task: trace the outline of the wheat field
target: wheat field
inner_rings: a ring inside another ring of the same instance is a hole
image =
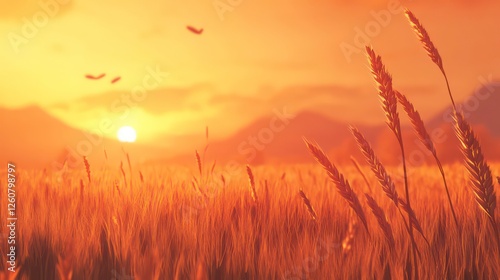
[[[192,166],[140,166],[126,152],[119,167],[104,162],[90,162],[83,156],[81,168],[58,170],[16,170],[17,225],[17,270],[14,274],[7,270],[7,242],[2,242],[0,248],[3,259],[1,279],[135,279],[139,280],[162,279],[500,279],[500,217],[495,190],[500,184],[500,163],[488,163],[472,127],[455,105],[441,57],[423,26],[411,12],[406,9],[406,16],[428,55],[444,76],[453,110],[455,134],[460,144],[456,152],[463,154],[463,163],[443,165],[420,116],[407,96],[393,88],[391,75],[375,51],[367,45],[366,53],[388,127],[400,145],[390,152],[401,152],[402,166],[385,166],[360,131],[352,125],[350,129],[364,159],[363,164],[353,159],[353,165],[336,166],[334,155],[328,155],[311,139],[304,139],[304,149],[308,149],[311,155],[310,163],[299,165],[216,165],[215,159],[205,160],[204,154],[194,153]],[[417,136],[436,162],[413,170],[407,169],[401,122],[403,116],[408,117]],[[1,236],[6,240],[7,228],[1,227]],[[2,209],[0,219],[7,220],[8,214]],[[0,187],[7,187],[0,180]]]
[[[19,215],[19,233],[20,279],[66,279],[58,275],[58,267],[73,275],[71,279],[133,279],[188,279],[326,279],[401,279],[411,268],[411,245],[403,223],[392,201],[384,195],[375,177],[366,172],[369,187],[353,165],[342,168],[359,198],[364,193],[371,195],[384,211],[394,236],[394,246],[390,246],[374,215],[369,210],[366,198],[359,201],[365,210],[369,234],[334,187],[323,170],[314,165],[253,168],[257,201],[253,200],[247,173],[243,167],[229,174],[216,168],[212,171],[207,168],[201,177],[196,169],[141,169],[144,179],[133,169],[125,181],[120,171],[92,170],[90,184],[84,170],[60,174],[20,171],[18,185]],[[497,279],[500,275],[499,253],[487,218],[477,206],[469,189],[467,176],[461,165],[445,166],[460,228],[453,223],[437,167],[421,167],[411,178],[413,206],[429,244],[420,236],[414,236],[420,252],[418,271],[421,279]],[[313,217],[298,193],[302,189],[317,216]],[[500,165],[494,165],[494,174],[500,174]],[[200,184],[192,184],[192,173]],[[368,166],[361,166],[361,170],[368,171]],[[2,257],[6,253],[2,245]]]

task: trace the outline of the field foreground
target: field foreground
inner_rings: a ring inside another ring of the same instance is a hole
[[[411,242],[404,222],[393,202],[387,197],[367,166],[361,166],[369,185],[352,165],[339,167],[357,195],[366,215],[367,230],[318,164],[295,166],[264,166],[251,169],[255,187],[249,181],[249,175],[244,166],[226,168],[211,166],[198,169],[138,167],[94,168],[90,162],[89,173],[83,170],[56,173],[17,170],[16,192],[17,212],[16,254],[18,279],[354,279],[403,279],[413,268],[411,261]],[[466,170],[462,165],[444,166],[459,225],[458,229],[452,218],[440,174],[435,166],[423,167],[409,172],[410,200],[425,237],[415,231],[414,236],[419,253],[417,274],[423,279],[500,279],[500,256],[494,231],[485,214],[478,206],[470,189]],[[381,208],[390,226],[384,231],[368,204],[364,193],[369,194]],[[2,268],[6,276],[13,275],[7,269],[7,228],[2,226]],[[404,192],[402,180],[393,176],[397,190],[402,196]],[[500,175],[500,164],[491,166],[494,176]],[[6,222],[6,207],[1,208],[1,219]],[[496,220],[500,221],[500,211],[496,208]],[[397,174],[396,169],[388,169],[390,175]],[[388,230],[393,235],[393,244],[389,237]]]

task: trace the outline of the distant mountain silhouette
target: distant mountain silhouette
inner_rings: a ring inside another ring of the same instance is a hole
[[[492,83],[481,87],[472,94],[466,100],[457,103],[458,110],[463,113],[466,119],[471,125],[482,147],[484,155],[487,160],[500,161],[500,83]],[[434,133],[441,136],[436,139],[435,143],[439,156],[446,162],[461,160],[464,159],[458,150],[459,144],[454,132],[454,123],[452,117],[452,107],[451,104],[447,108],[438,113],[425,124],[430,135]]]
[[[113,139],[101,138],[91,134],[71,127],[36,106],[31,106],[19,109],[12,109],[0,108],[0,129],[2,136],[0,150],[0,161],[5,162],[11,161],[18,164],[20,168],[38,168],[43,167],[56,168],[66,161],[69,167],[77,167],[85,154],[92,162],[99,163],[104,160],[104,149],[107,149],[109,161],[112,162],[123,158],[122,147],[131,154],[142,155],[147,155],[150,148],[140,145],[125,145]],[[157,150],[149,154],[158,154]]]
[[[463,112],[467,120],[473,125],[482,125],[489,131],[492,136],[496,137],[500,137],[500,82],[498,83],[491,83],[480,88],[471,95],[464,101],[457,104],[458,110]],[[452,124],[451,117],[452,109],[451,105],[440,112],[428,122],[428,127],[433,128],[440,126],[444,123]]]
[[[346,123],[338,122],[318,113],[306,111],[297,114],[286,124],[278,119],[274,114],[258,119],[229,137],[221,141],[217,141],[209,144],[206,157],[225,162],[233,160],[240,163],[260,164],[272,162],[295,163],[311,161],[312,159],[303,141],[303,136],[311,141],[316,142],[327,152],[346,145],[346,141],[353,139]],[[382,127],[377,127],[361,125],[357,127],[363,131],[368,139],[376,139],[378,134]],[[195,161],[192,154],[183,156],[175,157],[174,161],[191,163]]]
[[[279,131],[270,131],[270,122],[274,116],[267,116],[253,122],[226,139],[210,144],[207,156],[222,161],[234,160],[241,163],[260,164],[270,162],[294,163],[301,162],[309,162],[313,159],[305,147],[302,138],[304,137],[319,144],[334,162],[347,162],[352,154],[362,161],[362,156],[348,129],[348,124],[336,121],[318,113],[306,111],[296,115],[285,128]],[[500,93],[500,86],[495,84],[484,87],[475,92],[462,107],[482,146],[485,157],[489,160],[500,160]],[[445,163],[463,160],[453,128],[453,123],[450,115],[451,106],[425,122],[427,130],[435,142],[441,161]],[[370,143],[381,161],[385,164],[401,164],[401,156],[399,147],[392,132],[383,123],[377,126],[358,125],[357,128],[363,133]],[[411,126],[402,127],[406,154],[411,166],[416,167],[426,164],[434,164],[434,160],[415,134]],[[192,154],[175,157],[175,161],[194,163],[194,158]],[[400,115],[402,119],[407,117],[400,107]]]
[[[55,159],[60,151],[66,144],[78,139],[79,132],[76,130],[67,126],[57,119],[51,116],[38,107],[32,106],[26,108],[10,110],[11,109],[0,109],[0,117],[1,121],[0,126],[3,135],[0,158],[3,162],[8,161],[12,161],[22,166],[29,167],[39,166],[48,162],[50,158]]]
[[[192,147],[192,153],[183,153],[193,140],[193,135],[170,140],[168,147],[142,145],[138,143],[124,144],[112,139],[100,138],[69,126],[38,107],[33,106],[15,110],[0,108],[0,129],[2,136],[0,150],[0,160],[16,162],[25,167],[60,167],[64,161],[77,167],[85,153],[91,162],[117,165],[124,160],[123,149],[130,154],[132,161],[139,163],[174,163],[195,165],[194,150],[203,151],[203,147]],[[225,139],[210,142],[205,158],[210,161],[215,159],[220,163],[234,161],[241,164],[286,163],[301,163],[314,161],[303,143],[303,137],[318,143],[334,162],[339,163],[349,161],[351,154],[363,162],[362,156],[348,128],[348,124],[331,119],[319,113],[304,110],[291,118],[286,118],[285,114],[277,113],[259,118]],[[464,111],[482,145],[486,160],[500,160],[500,85],[490,85],[479,90],[463,104],[458,106]],[[443,163],[463,160],[458,148],[459,144],[454,133],[450,106],[425,122],[428,132],[434,140],[439,155]],[[354,124],[367,138],[381,161],[385,164],[401,164],[401,157],[399,148],[394,136],[384,123],[376,126]],[[410,126],[403,128],[405,150],[410,167],[417,167],[423,164],[434,164],[434,160],[420,142]],[[400,118],[406,118],[404,112],[400,109]],[[174,152],[171,147],[185,147]],[[103,157],[106,148],[108,160]]]

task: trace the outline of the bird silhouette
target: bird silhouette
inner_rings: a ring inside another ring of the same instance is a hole
[[[119,81],[121,78],[120,76],[116,77],[110,82],[113,84]]]
[[[187,26],[187,29],[195,34],[199,35],[202,34],[203,30],[204,29],[197,29],[191,26]]]
[[[91,75],[87,75],[85,76],[87,79],[96,80],[103,78],[105,76],[104,72],[103,74],[96,76]]]

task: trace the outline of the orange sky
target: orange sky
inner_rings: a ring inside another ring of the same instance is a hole
[[[83,1],[29,0],[20,2],[0,0],[0,33],[4,34],[0,44],[2,75],[0,106],[14,108],[37,104],[71,126],[87,130],[97,129],[103,119],[110,119],[117,130],[120,125],[133,125],[138,133],[138,142],[153,142],[168,136],[203,134],[205,125],[209,125],[212,137],[224,137],[258,117],[271,114],[273,109],[287,107],[291,113],[313,108],[334,118],[351,122],[384,122],[364,55],[358,52],[346,57],[341,48],[349,44],[355,47],[356,28],[363,29],[374,22],[374,13],[387,13],[389,4],[398,6],[396,1],[329,1],[241,0],[239,4],[220,15],[213,6],[216,1],[168,1],[164,0],[126,1]],[[499,1],[403,1],[422,21],[442,55],[456,100],[463,100],[481,85],[480,79],[498,79],[500,75]],[[401,12],[396,12],[368,41],[383,58],[394,79],[395,87],[406,93],[426,119],[449,104],[444,83],[437,69],[426,56]],[[133,102],[133,108],[125,115],[122,96],[129,96],[139,86],[144,85],[146,79],[149,88],[143,101]],[[153,68],[169,74],[157,83],[149,78]],[[202,35],[198,36],[186,31],[187,24],[206,29]],[[93,81],[83,78],[87,74],[99,74],[108,73],[104,80]],[[43,22],[46,13],[39,3],[53,3],[47,21]],[[35,31],[28,30],[34,16],[40,21]],[[111,85],[110,79],[121,75],[121,81]],[[218,3],[236,2],[224,0]]]

